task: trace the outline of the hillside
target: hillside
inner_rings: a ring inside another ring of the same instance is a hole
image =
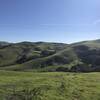
[[[70,44],[57,43],[39,42],[26,42],[14,43],[0,42],[0,69],[5,70],[23,71],[63,71],[80,72],[87,72],[96,71],[100,71],[100,61],[99,63],[100,57],[100,40],[95,40],[91,41],[86,41]]]

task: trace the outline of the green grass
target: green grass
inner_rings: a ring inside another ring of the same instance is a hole
[[[54,72],[47,72],[43,73],[35,72],[37,73],[29,72],[23,72],[5,71],[0,71],[0,100],[100,100],[100,73],[72,73]],[[13,99],[10,98],[12,97]]]

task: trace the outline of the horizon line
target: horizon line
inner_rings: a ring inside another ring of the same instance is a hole
[[[98,39],[90,39],[86,40],[88,39],[84,40],[82,40],[71,42],[69,42],[65,41],[67,42],[54,41],[42,41],[44,40],[34,41],[26,40],[18,41],[14,42],[16,41],[12,41],[0,40],[0,42],[2,42],[13,43],[17,43],[28,42],[35,43],[39,42],[50,43],[57,43],[70,44],[76,43],[80,42],[91,41],[99,40],[100,38],[96,38]]]

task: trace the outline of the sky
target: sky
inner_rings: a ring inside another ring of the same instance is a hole
[[[70,43],[87,40],[100,39],[100,0],[0,0],[0,41],[16,42],[27,41],[35,42],[38,41],[55,42]]]

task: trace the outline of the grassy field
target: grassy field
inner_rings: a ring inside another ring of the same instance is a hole
[[[22,72],[4,71],[0,71],[0,100],[100,100],[100,73],[71,73],[53,72],[38,73],[28,72]]]

